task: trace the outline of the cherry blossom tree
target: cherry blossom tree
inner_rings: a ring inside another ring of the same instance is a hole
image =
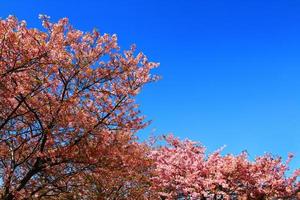
[[[292,158],[291,154],[286,162],[282,162],[281,158],[268,155],[257,157],[254,161],[250,161],[246,152],[236,156],[230,154],[222,156],[221,149],[211,154],[206,154],[204,146],[198,144],[189,140],[181,141],[169,134],[166,138],[167,145],[157,148],[152,151],[152,157],[155,161],[154,175],[152,178],[152,190],[156,191],[163,199],[175,199],[180,197],[194,199],[233,199],[234,196],[246,199],[290,199],[295,198],[300,189],[300,184],[298,179],[300,175],[300,170],[296,170],[291,176],[287,177],[288,168],[288,164]]]
[[[2,180],[0,180],[1,189],[0,194],[2,199],[48,199],[52,197],[58,198],[63,193],[68,194],[81,188],[82,195],[87,189],[84,185],[87,181],[98,176],[103,176],[96,181],[99,193],[103,193],[101,186],[110,181],[119,181],[118,185],[113,182],[107,189],[113,190],[114,187],[121,187],[121,184],[137,184],[138,180],[130,182],[138,174],[134,171],[148,173],[141,166],[147,166],[147,159],[143,158],[143,149],[136,143],[134,133],[146,125],[134,100],[143,85],[156,79],[150,75],[150,70],[159,64],[149,62],[144,54],[140,53],[136,54],[134,46],[129,51],[120,52],[116,35],[101,34],[95,31],[85,33],[75,29],[70,25],[67,18],[63,18],[56,23],[52,23],[47,16],[40,16],[43,26],[43,30],[28,28],[25,21],[18,21],[14,16],[10,16],[0,21],[0,171]],[[126,174],[127,181],[118,180],[118,174]],[[102,180],[105,174],[110,175],[107,180]],[[130,158],[130,154],[138,156]],[[143,180],[142,173],[138,177]],[[120,190],[125,190],[123,185]]]

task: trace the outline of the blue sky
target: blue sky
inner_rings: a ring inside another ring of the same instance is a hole
[[[146,86],[138,99],[142,111],[149,119],[153,120],[152,125],[138,134],[144,139],[155,130],[155,134],[173,133],[181,138],[188,138],[202,142],[211,151],[225,144],[227,145],[225,152],[237,153],[247,149],[252,158],[265,152],[271,152],[276,155],[285,156],[289,152],[294,152],[296,157],[292,163],[292,168],[300,167],[300,22],[300,2],[295,0],[269,1],[254,0],[250,1],[230,0],[215,1],[203,0],[154,0],[150,1],[132,0],[103,0],[29,0],[23,1],[17,0],[1,1],[0,16],[4,18],[10,14],[16,15],[19,19],[25,19],[29,26],[39,27],[38,14],[47,14],[54,20],[64,17],[69,17],[75,28],[87,31],[96,27],[103,33],[117,33],[122,48],[127,48],[133,43],[152,60],[160,62],[162,66],[154,72],[162,76],[162,81]]]

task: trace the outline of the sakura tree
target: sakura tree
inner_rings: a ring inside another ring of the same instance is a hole
[[[102,182],[94,181],[94,183],[107,185],[105,181],[116,180],[107,188],[111,190],[125,184],[133,184],[129,182],[142,171],[148,173],[140,166],[147,166],[148,161],[143,157],[145,149],[135,142],[134,133],[146,125],[134,100],[143,85],[156,79],[150,75],[150,70],[159,64],[147,61],[146,56],[141,53],[135,54],[134,47],[127,51],[121,52],[118,47],[116,35],[101,34],[95,31],[85,33],[72,27],[66,18],[60,20],[56,23],[52,23],[47,16],[41,16],[43,30],[28,28],[25,21],[18,21],[14,16],[10,16],[6,19],[0,20],[0,145],[0,169],[1,177],[0,184],[1,188],[0,193],[2,199],[48,199],[52,197],[57,200],[62,194],[69,195],[74,191],[83,190],[76,195],[87,193],[88,188],[83,185],[100,175]],[[117,180],[118,173],[126,175],[127,181]],[[109,180],[102,180],[106,173],[110,175]],[[105,188],[98,188],[98,192],[102,194]],[[128,155],[138,155],[132,158]],[[142,172],[139,176],[143,178]]]
[[[152,178],[152,189],[156,192],[164,199],[176,199],[181,197],[192,199],[233,199],[238,197],[241,199],[289,199],[296,198],[300,190],[300,184],[298,179],[300,175],[300,170],[296,170],[291,176],[287,177],[288,165],[292,157],[291,154],[286,162],[282,162],[281,158],[265,155],[257,158],[253,161],[249,160],[246,152],[236,156],[230,155],[221,156],[221,150],[207,155],[203,146],[189,140],[181,141],[171,135],[166,137],[166,141],[168,145],[157,148],[152,151],[152,157],[155,161],[154,175]]]

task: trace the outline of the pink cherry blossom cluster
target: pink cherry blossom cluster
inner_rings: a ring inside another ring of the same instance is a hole
[[[221,197],[224,199],[231,199],[235,196],[244,197],[247,199],[252,199],[293,198],[300,190],[300,184],[298,179],[300,175],[300,170],[296,170],[291,176],[287,177],[288,165],[292,157],[291,154],[286,162],[282,162],[282,158],[274,157],[268,154],[257,158],[253,161],[250,161],[246,152],[236,156],[232,155],[222,155],[221,149],[210,154],[206,154],[205,147],[199,144],[189,140],[182,141],[171,135],[165,137],[168,145],[159,147],[152,151],[151,157],[155,160],[155,174],[151,179],[153,183],[152,190],[156,191],[163,197],[167,199],[174,199],[182,197],[193,199],[203,199]]]
[[[135,46],[126,51],[120,51],[116,35],[101,34],[97,31],[83,32],[72,27],[66,17],[55,23],[51,22],[47,16],[40,16],[44,28],[40,30],[33,28],[27,27],[26,23],[13,16],[0,20],[0,179],[0,199],[26,199],[34,197],[40,199],[65,193],[69,193],[77,187],[84,188],[81,182],[74,180],[84,179],[86,172],[98,171],[97,166],[98,156],[108,156],[119,155],[119,159],[101,158],[104,163],[110,161],[104,169],[109,170],[109,166],[116,166],[112,163],[123,163],[127,155],[121,156],[120,152],[127,152],[123,149],[118,153],[116,146],[124,148],[135,140],[134,133],[147,125],[141,116],[134,98],[144,85],[157,79],[149,73],[158,63],[150,62],[143,53],[135,53]],[[127,175],[132,167],[127,162]],[[131,148],[133,152],[140,149],[136,148]],[[101,142],[99,148],[94,147]],[[113,152],[107,154],[108,149]]]

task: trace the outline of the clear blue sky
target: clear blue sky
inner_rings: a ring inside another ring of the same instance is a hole
[[[153,60],[160,62],[162,66],[154,72],[162,76],[162,80],[154,84],[145,87],[138,99],[144,114],[153,121],[151,126],[138,134],[144,139],[155,128],[155,134],[160,134],[172,132],[179,137],[200,141],[207,146],[210,151],[227,144],[226,152],[238,153],[246,148],[252,157],[268,152],[278,155],[284,156],[289,152],[294,152],[297,156],[292,164],[293,168],[300,167],[300,5],[298,0],[267,1],[255,0],[243,1],[224,0],[220,1],[206,0],[154,0],[150,1],[132,0],[107,0],[103,1],[99,0],[2,0],[0,12],[3,19],[9,14],[14,14],[20,19],[25,19],[30,26],[41,26],[38,17],[39,13],[50,15],[53,21],[66,16],[76,28],[84,30],[91,30],[95,27],[104,32],[118,34],[120,45],[125,49],[133,42]]]

